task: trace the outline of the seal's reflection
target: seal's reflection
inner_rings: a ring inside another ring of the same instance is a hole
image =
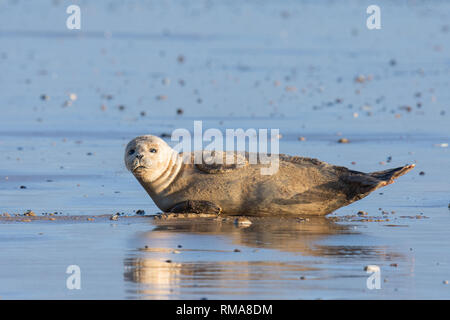
[[[348,226],[336,223],[331,218],[315,217],[307,220],[291,218],[264,218],[252,219],[253,223],[245,228],[234,225],[233,220],[184,219],[155,221],[156,228],[139,236],[140,245],[137,252],[125,259],[125,281],[141,284],[132,290],[135,294],[152,298],[161,298],[199,296],[228,297],[236,294],[274,297],[289,289],[298,290],[295,285],[301,277],[314,275],[315,279],[329,277],[329,266],[319,258],[353,257],[363,258],[371,257],[384,260],[392,258],[393,253],[388,253],[386,247],[353,245],[320,245],[320,241],[332,236],[358,237],[359,233]],[[241,252],[233,253],[236,246],[244,247]],[[189,242],[181,248],[176,247],[182,241]],[[342,270],[336,270],[337,274],[330,277],[338,276]]]

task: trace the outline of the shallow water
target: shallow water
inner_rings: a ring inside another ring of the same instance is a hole
[[[0,5],[0,213],[60,213],[88,217],[119,212],[132,216],[140,209],[151,215],[160,212],[123,165],[123,146],[136,135],[169,133],[176,128],[193,129],[193,120],[203,120],[203,128],[280,128],[280,152],[312,157],[360,171],[375,171],[415,162],[416,168],[397,182],[325,218],[306,221],[257,220],[249,228],[238,228],[232,223],[207,220],[183,221],[155,221],[150,218],[120,218],[117,222],[106,219],[14,222],[0,220],[0,298],[129,298],[133,299],[222,298],[355,298],[359,299],[400,298],[450,298],[450,287],[442,282],[450,279],[450,209],[449,139],[450,90],[449,27],[450,4],[443,2],[379,2],[382,9],[382,30],[368,31],[365,25],[367,4],[359,1],[217,2],[151,2],[113,1],[81,2],[82,31],[68,31],[65,26],[67,1],[4,1]],[[81,266],[82,290],[67,290],[65,269],[72,264]],[[366,288],[366,264],[381,267],[381,290],[370,290]],[[70,106],[63,106],[72,92],[78,97]],[[352,217],[360,210],[367,211],[370,218]],[[349,145],[336,143],[341,136],[350,139]],[[358,74],[365,76],[363,84],[354,81]],[[185,110],[182,115],[175,114],[178,108]]]

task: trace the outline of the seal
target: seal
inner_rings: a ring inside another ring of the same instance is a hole
[[[411,170],[415,165],[406,165],[402,167],[369,173],[354,171],[341,166],[336,166],[311,158],[279,154],[279,169],[271,175],[262,175],[260,170],[265,164],[249,164],[249,154],[234,153],[235,164],[194,164],[194,153],[178,153],[159,137],[148,135],[137,137],[127,144],[124,158],[127,169],[132,173],[157,205],[163,212],[184,213],[205,213],[258,216],[283,214],[294,215],[325,215],[362,198],[379,188],[393,183],[395,179]],[[186,157],[193,161],[184,161]]]

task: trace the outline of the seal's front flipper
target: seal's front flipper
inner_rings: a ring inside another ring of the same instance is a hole
[[[208,201],[198,200],[187,200],[189,201],[184,201],[177,204],[170,209],[169,212],[174,213],[201,213],[220,214],[222,210],[219,206],[213,203]]]

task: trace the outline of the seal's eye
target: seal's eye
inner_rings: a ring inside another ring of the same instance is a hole
[[[154,148],[151,148],[150,151],[151,153],[155,153],[158,151]]]
[[[133,155],[135,152],[135,150],[134,149],[130,149],[128,153],[129,155]]]

